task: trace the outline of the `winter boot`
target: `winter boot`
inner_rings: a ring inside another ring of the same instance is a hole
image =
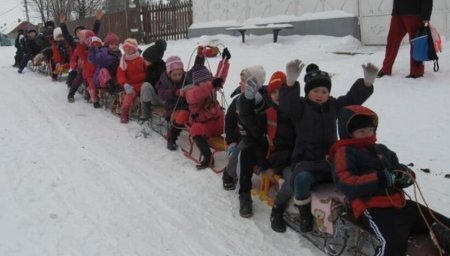
[[[210,166],[211,155],[212,155],[209,145],[205,136],[195,136],[194,139],[194,141],[199,149],[200,152],[203,157],[203,160],[199,163],[201,164],[196,165],[196,168],[199,170],[207,168]]]
[[[298,200],[294,198],[294,203],[297,207],[299,209],[300,217],[300,230],[302,233],[311,232],[313,229],[313,224],[314,226],[313,220],[313,216],[311,213],[311,197],[307,197],[309,198],[302,200]]]
[[[77,75],[77,71],[75,70],[71,70],[68,75],[67,78],[66,83],[69,89],[70,87],[71,89],[71,86]]]
[[[167,147],[170,151],[174,151],[177,150],[178,147],[175,141],[176,140],[168,139],[167,143]]]
[[[152,118],[152,112],[151,108],[152,108],[151,102],[141,102],[141,115],[139,119],[141,121],[146,121]]]
[[[250,192],[244,192],[246,193],[241,193],[239,196],[240,206],[239,213],[241,217],[245,218],[249,218],[253,215],[252,202],[251,196]]]
[[[68,97],[68,102],[72,103],[76,100],[74,100],[75,93],[76,93],[78,89],[77,86],[71,86],[69,90]]]
[[[276,232],[285,232],[286,230],[286,225],[283,219],[283,215],[285,210],[285,206],[280,204],[275,203],[272,209],[271,216],[270,215],[271,228]]]
[[[230,176],[225,168],[223,172],[222,178],[223,186],[224,190],[230,191],[228,190],[234,190],[236,187],[236,182],[234,178]]]
[[[449,229],[442,225],[438,223],[434,223],[432,226],[432,229],[435,236],[440,247],[443,251],[442,254],[447,256],[450,255],[450,229]]]
[[[93,105],[94,108],[99,108],[102,106],[98,103],[100,102],[94,102]]]

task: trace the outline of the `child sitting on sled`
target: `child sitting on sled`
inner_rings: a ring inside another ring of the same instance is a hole
[[[169,121],[170,125],[167,137],[167,148],[172,151],[177,149],[176,141],[180,133],[182,128],[188,120],[189,115],[187,102],[180,92],[185,85],[192,83],[190,78],[184,70],[183,64],[181,60],[178,56],[170,56],[166,61],[166,71],[161,76],[157,83],[158,95],[164,103],[166,120]]]
[[[124,41],[123,45],[124,55],[121,56],[119,67],[117,70],[117,78],[118,82],[123,88],[126,94],[125,98],[122,104],[121,108],[120,123],[128,123],[129,117],[129,111],[132,104],[138,95],[139,96],[141,87],[145,80],[146,75],[145,71],[146,65],[145,65],[143,57],[140,56],[138,49],[138,44],[136,40],[137,39],[129,38]]]
[[[326,158],[330,148],[337,139],[336,121],[339,110],[348,105],[359,105],[365,102],[373,92],[373,83],[379,68],[371,64],[363,65],[364,77],[356,80],[346,95],[335,98],[330,96],[331,85],[332,85],[330,76],[327,72],[321,71],[317,65],[311,64],[306,68],[305,83],[305,97],[300,97],[300,86],[297,79],[305,65],[298,59],[287,63],[287,82],[280,87],[279,106],[281,112],[289,117],[294,124],[296,131],[296,139],[292,157],[292,173],[290,182],[294,192],[294,204],[298,207],[300,215],[300,232],[310,232],[313,228],[313,216],[311,212],[311,188],[314,184],[332,182],[331,167]],[[276,205],[280,212],[284,211],[285,205]]]
[[[203,52],[198,52],[197,58],[194,65],[190,71],[192,76],[193,86],[186,90],[184,93],[186,100],[189,105],[189,110],[190,114],[189,119],[189,132],[204,159],[195,167],[198,169],[204,169],[210,166],[210,162],[212,154],[207,141],[208,138],[221,135],[224,130],[224,112],[217,99],[216,92],[221,89],[226,79],[229,67],[228,60],[232,57],[227,48],[223,54],[223,58],[219,63],[216,75],[214,78],[204,64],[205,58]]]
[[[107,89],[113,95],[116,91],[116,76],[117,70],[121,56],[121,52],[118,47],[119,43],[119,37],[113,33],[110,33],[105,37],[103,45],[100,38],[91,39],[91,43],[88,57],[90,62],[96,65],[96,69],[94,75],[94,83],[96,86],[96,88]]]
[[[376,131],[378,124],[378,117],[375,112],[365,107],[353,105],[343,108],[339,114],[338,125],[340,140],[334,144],[330,152],[330,159],[334,165],[334,174],[336,186],[350,200],[354,217],[361,222],[366,229],[373,233],[381,244],[376,250],[376,255],[406,255],[408,239],[412,234],[427,234],[429,230],[427,224],[436,223],[432,225],[432,229],[442,249],[449,253],[450,231],[450,219],[414,201],[405,199],[403,189],[412,185],[415,181],[415,174],[411,169],[400,163],[395,153],[382,144],[377,143]]]

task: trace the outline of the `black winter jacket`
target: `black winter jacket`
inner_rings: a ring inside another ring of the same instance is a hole
[[[422,18],[422,20],[430,20],[432,10],[433,6],[433,0],[394,0],[393,5],[392,16],[401,15],[420,15]]]

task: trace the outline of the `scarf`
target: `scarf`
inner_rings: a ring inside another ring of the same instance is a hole
[[[127,69],[127,65],[126,61],[134,60],[135,59],[139,57],[140,55],[139,51],[134,52],[136,53],[130,54],[126,54],[122,55],[121,60],[120,58],[120,63],[119,65],[121,69],[125,71]]]
[[[365,147],[369,145],[374,145],[377,139],[375,134],[374,136],[358,139],[351,138],[349,139],[341,139],[339,140],[331,147],[328,159],[329,161],[333,162],[334,160],[335,155],[337,151],[340,147],[349,146],[355,147],[357,148],[361,148]]]

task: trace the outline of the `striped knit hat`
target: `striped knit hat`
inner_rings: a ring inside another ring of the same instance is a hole
[[[194,65],[191,70],[192,74],[192,78],[193,84],[198,84],[204,81],[213,79],[212,78],[212,75],[208,69],[203,65],[199,64],[201,65]]]

